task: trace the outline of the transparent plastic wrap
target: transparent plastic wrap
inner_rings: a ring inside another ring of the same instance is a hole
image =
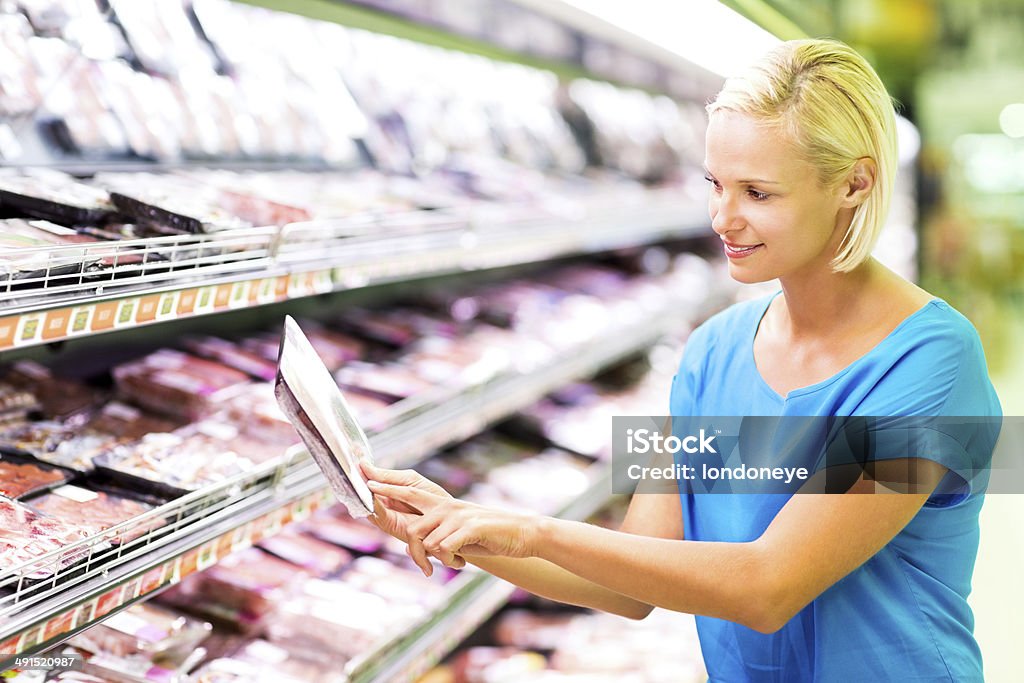
[[[114,526],[130,520],[151,510],[154,506],[115,493],[91,490],[77,486],[65,485],[25,502],[28,506],[56,519],[81,525],[90,535],[98,534]],[[156,517],[143,524],[136,524],[128,531],[112,532],[106,537],[114,546],[126,543],[164,525],[167,519]]]
[[[283,410],[296,429],[330,484],[337,497],[354,517],[365,517],[373,511],[373,497],[357,464],[362,459],[372,460],[371,448],[363,431],[350,410],[343,395],[297,323],[290,316],[286,316],[280,351],[275,393]]]
[[[19,503],[0,497],[0,575],[24,563],[88,537],[89,529],[42,515]],[[86,557],[89,549],[84,548],[64,553],[51,562],[27,571],[26,578],[30,580],[45,579]],[[103,548],[106,544],[97,546]]]

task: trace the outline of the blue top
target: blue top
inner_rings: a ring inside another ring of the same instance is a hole
[[[981,655],[973,636],[973,615],[967,603],[979,539],[978,516],[985,495],[976,482],[960,495],[934,495],[902,531],[872,558],[820,595],[777,632],[767,635],[725,620],[697,616],[697,626],[710,681],[734,682],[983,681]],[[942,300],[933,300],[904,320],[876,347],[831,378],[781,396],[765,383],[754,362],[753,341],[759,324],[773,296],[735,305],[707,321],[691,334],[671,390],[670,405],[673,416],[771,416],[1001,416],[1001,408],[991,384],[979,338],[970,322]],[[681,494],[685,538],[692,540],[742,542],[758,539],[792,494]],[[913,453],[914,457],[934,458],[969,481],[970,467],[984,468],[991,457],[991,441],[965,442],[959,458],[942,449],[940,453]]]

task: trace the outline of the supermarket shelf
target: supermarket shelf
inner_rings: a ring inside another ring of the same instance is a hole
[[[609,202],[588,204],[586,215],[564,218],[501,220],[489,214],[458,215],[436,212],[287,225],[283,228],[258,228],[220,233],[92,245],[37,248],[48,265],[33,289],[14,289],[12,281],[0,282],[0,351],[19,348],[331,292],[437,275],[522,264],[700,235],[707,231],[705,209],[683,204],[669,192],[652,193],[642,206],[615,206]],[[84,253],[90,262],[106,262],[105,271],[66,273],[68,263],[82,263]]]
[[[277,532],[284,524],[302,519],[333,500],[321,474],[305,452],[295,447],[276,463],[183,497],[95,537],[69,545],[0,576],[0,586],[10,594],[0,594],[0,669],[11,665],[14,655],[44,651],[105,617],[155,593],[229,554]],[[377,461],[388,467],[408,467],[442,447],[476,434],[489,424],[527,406],[564,383],[594,374],[601,368],[645,348],[686,322],[690,308],[672,299],[649,309],[632,321],[634,333],[624,335],[611,332],[566,349],[537,366],[502,375],[475,386],[450,387],[424,400],[403,402],[388,417],[387,428],[369,433]],[[106,547],[110,539],[124,539],[115,549]],[[28,577],[42,573],[48,578],[32,583]],[[68,557],[78,561],[66,567]],[[154,519],[164,522],[158,529]]]
[[[500,608],[514,592],[514,585],[488,574],[474,570],[463,572],[454,580],[441,608],[428,615],[399,635],[388,639],[347,665],[346,674],[351,683],[405,681],[414,680],[442,659]],[[588,490],[558,511],[555,516],[567,519],[582,520],[599,510],[609,499],[611,494],[611,468],[605,464],[595,464],[592,468],[596,473]]]

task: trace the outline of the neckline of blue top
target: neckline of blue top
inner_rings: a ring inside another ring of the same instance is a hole
[[[787,395],[783,396],[773,389],[764,379],[757,367],[754,351],[754,342],[758,329],[772,302],[778,296],[782,293],[781,290],[766,298],[766,302],[757,315],[748,340],[746,359],[753,369],[753,373],[762,389],[779,403],[784,403],[797,397],[812,393],[828,386],[839,380],[854,368],[876,353],[898,335],[901,330],[932,307],[938,305],[949,305],[942,299],[937,297],[930,300],[905,318],[888,334],[867,352],[833,375],[813,384],[791,390]]]

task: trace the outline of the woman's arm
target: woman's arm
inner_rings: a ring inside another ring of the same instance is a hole
[[[927,499],[927,494],[857,495],[794,495],[759,539],[745,543],[697,542],[640,536],[607,530],[581,523],[508,513],[452,500],[441,501],[423,492],[375,484],[374,491],[402,500],[425,514],[410,522],[410,543],[414,556],[425,549],[443,560],[460,551],[465,555],[479,552],[544,559],[590,582],[649,605],[731,620],[763,632],[774,632],[823,591],[874,555],[912,519]],[[917,469],[930,472],[931,491],[946,470],[929,462]]]

